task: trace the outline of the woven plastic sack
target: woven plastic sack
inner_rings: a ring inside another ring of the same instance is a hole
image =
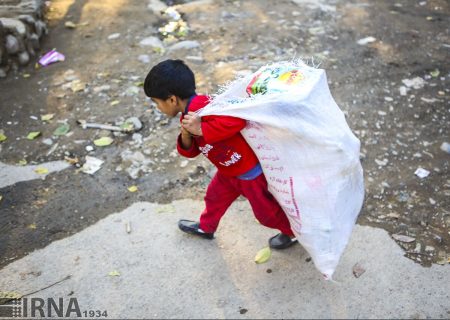
[[[363,172],[360,162],[360,142],[353,134],[346,122],[344,115],[335,102],[328,87],[325,71],[308,66],[302,62],[281,62],[264,67],[253,74],[234,81],[199,112],[199,116],[214,115],[225,115],[247,119],[247,126],[241,133],[258,157],[269,185],[269,190],[275,197],[284,210],[299,241],[311,256],[317,269],[324,275],[325,279],[331,279],[351,234],[352,229],[362,206],[364,195]]]

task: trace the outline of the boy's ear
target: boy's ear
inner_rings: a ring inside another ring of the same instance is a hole
[[[176,96],[175,95],[171,95],[167,100],[168,100],[170,104],[177,104],[178,102],[178,100]]]

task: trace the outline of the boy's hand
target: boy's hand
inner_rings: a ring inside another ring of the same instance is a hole
[[[184,117],[182,121],[182,128],[186,129],[189,132],[194,135],[200,136],[204,136],[203,135],[201,127],[201,119],[196,113],[192,112],[188,112]]]
[[[190,138],[191,134],[189,131],[188,131],[182,126],[181,125],[180,131],[181,129],[181,134],[184,136],[189,136]]]

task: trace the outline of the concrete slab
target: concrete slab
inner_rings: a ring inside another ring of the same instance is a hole
[[[13,291],[24,294],[46,287],[70,274],[72,278],[30,296],[44,298],[64,298],[67,304],[69,297],[76,297],[81,310],[108,310],[108,318],[427,318],[448,318],[450,314],[450,265],[424,268],[403,256],[403,252],[384,230],[356,225],[349,245],[334,276],[337,283],[324,281],[311,262],[307,262],[308,254],[298,245],[284,251],[274,252],[268,263],[257,265],[253,260],[256,252],[267,245],[267,240],[274,232],[256,223],[246,202],[235,202],[224,218],[214,241],[199,239],[179,231],[176,224],[179,218],[196,218],[202,207],[201,201],[181,200],[167,206],[142,202],[136,203],[122,212],[113,214],[75,235],[56,242],[0,269],[0,291]],[[352,268],[358,262],[367,270],[360,278],[354,278]],[[127,234],[125,225],[128,221],[131,225],[131,233]],[[121,276],[108,276],[112,270],[117,270]]]

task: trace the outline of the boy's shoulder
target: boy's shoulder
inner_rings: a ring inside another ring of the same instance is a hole
[[[211,100],[211,97],[204,95],[195,95],[197,96],[193,97],[189,105],[189,111],[195,112],[196,111],[208,105]]]

